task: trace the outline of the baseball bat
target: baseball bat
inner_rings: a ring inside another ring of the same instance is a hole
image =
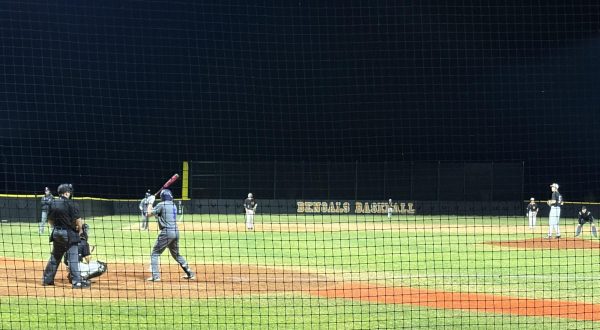
[[[179,174],[175,173],[170,179],[164,183],[162,187],[154,194],[155,197],[164,189],[168,188],[170,186],[176,181],[178,180],[179,176]]]

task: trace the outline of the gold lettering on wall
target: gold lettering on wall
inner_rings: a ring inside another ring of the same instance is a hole
[[[351,213],[358,214],[387,214],[388,204],[385,202],[369,202],[355,201],[353,210],[349,201],[296,201],[297,213],[337,214],[347,214]],[[396,214],[415,214],[415,207],[413,202],[402,202],[393,204],[393,212]]]

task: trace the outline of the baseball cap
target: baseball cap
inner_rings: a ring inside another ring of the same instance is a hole
[[[559,187],[560,186],[556,183],[552,183],[550,186],[550,187],[554,187],[558,189]]]

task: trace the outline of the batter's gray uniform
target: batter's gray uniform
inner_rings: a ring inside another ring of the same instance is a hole
[[[195,278],[195,275],[189,267],[184,257],[179,252],[179,233],[176,221],[177,212],[177,208],[172,200],[167,200],[157,204],[152,210],[152,212],[157,218],[158,224],[160,231],[151,253],[151,266],[152,276],[149,281],[160,281],[159,258],[166,248],[168,248],[172,256],[180,265],[189,279]]]

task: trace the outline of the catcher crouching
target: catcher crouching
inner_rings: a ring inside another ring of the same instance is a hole
[[[78,245],[79,265],[79,269],[82,279],[87,280],[103,275],[107,270],[108,268],[106,263],[102,261],[98,260],[92,260],[92,253],[94,250],[94,246],[90,246],[88,242],[89,234],[89,226],[84,223],[82,232],[80,236],[81,239]],[[70,282],[72,281],[70,272],[68,276]],[[67,261],[65,257],[65,263],[68,268],[69,266]]]

